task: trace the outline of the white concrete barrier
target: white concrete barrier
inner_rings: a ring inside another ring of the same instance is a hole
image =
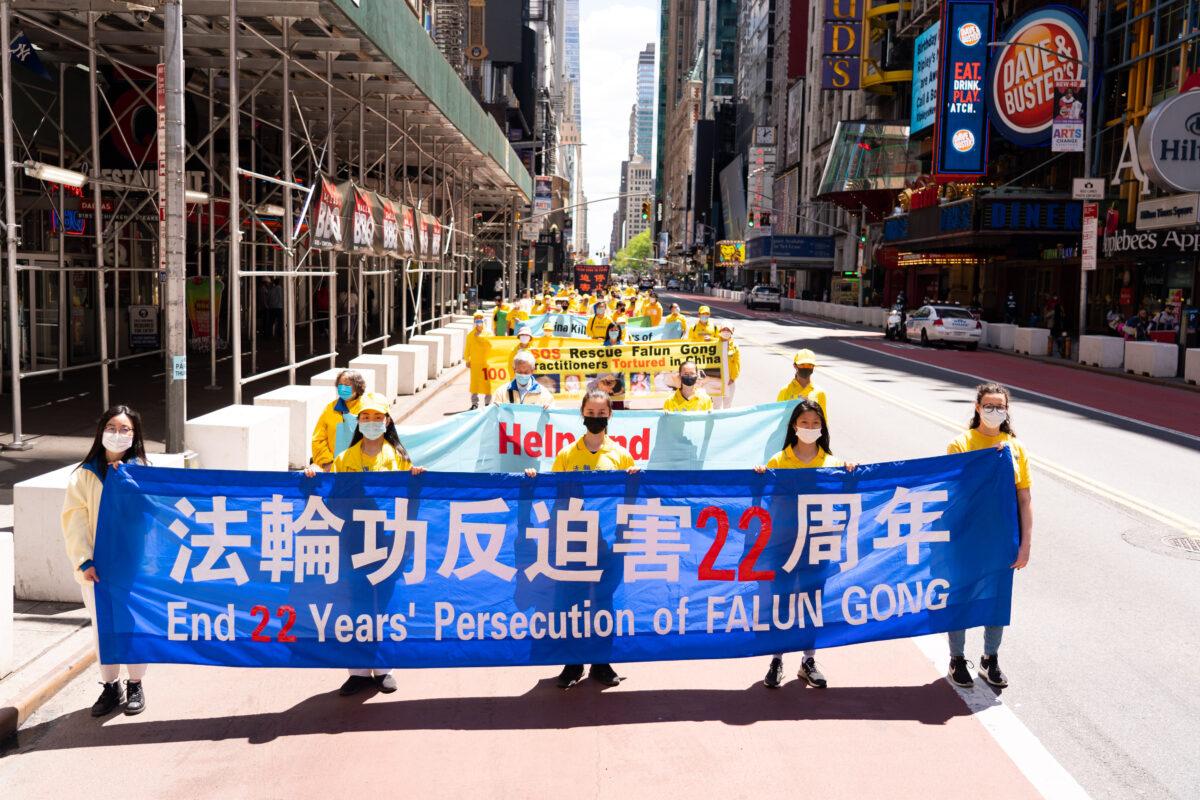
[[[1177,369],[1178,348],[1172,343],[1126,341],[1125,344],[1124,361],[1125,372],[1152,377],[1175,377]]]
[[[325,407],[335,400],[336,396],[328,387],[314,386],[289,385],[259,395],[254,398],[254,405],[280,407],[288,410],[288,465],[293,468],[299,468],[310,462],[313,433],[319,418]]]
[[[419,392],[428,380],[429,368],[428,362],[429,350],[426,346],[416,345],[395,344],[384,348],[381,355],[394,359],[397,367],[397,395],[411,395]]]
[[[312,376],[309,382],[312,387],[331,387],[331,397],[335,396],[335,392],[332,388],[336,386],[337,377],[345,368],[336,368],[323,371]],[[375,376],[373,372],[363,373],[364,381],[368,392],[376,391],[375,384]]]
[[[1200,384],[1200,348],[1191,348],[1186,351],[1185,360],[1185,379],[1188,383],[1195,384]]]
[[[427,379],[435,379],[442,371],[444,362],[444,349],[445,343],[443,338],[436,336],[422,335],[411,336],[408,344],[426,347],[428,351],[428,366]]]
[[[70,475],[78,465],[74,463],[14,484],[13,561],[14,567],[13,584],[16,597],[23,600],[81,603],[80,592],[67,557],[61,525],[61,515]],[[148,458],[153,466],[183,468],[183,454],[150,454]],[[4,591],[3,579],[0,575],[0,592]],[[0,571],[4,558],[0,554]]]
[[[1014,334],[1014,351],[1032,355],[1044,356],[1048,354],[1050,330],[1043,328],[1018,328]]]
[[[987,340],[987,344],[994,348],[1011,351],[1015,350],[1015,339],[1017,328],[1015,324],[999,323],[989,324],[987,331],[988,336]]]
[[[430,330],[427,334],[441,337],[444,341],[443,352],[443,367],[449,367],[462,362],[465,343],[465,333],[458,330],[443,327]]]
[[[14,593],[15,559],[13,536],[13,531],[0,531],[0,679],[10,673],[15,665],[14,650]]]
[[[273,406],[230,405],[185,422],[185,440],[188,446],[197,453],[200,467],[207,469],[245,470],[286,470],[288,466],[289,442],[289,415],[287,409]]]
[[[1080,337],[1079,350],[1079,359],[1081,363],[1109,369],[1119,369],[1123,367],[1124,353],[1124,342],[1120,337],[1101,335],[1085,335]]]
[[[394,359],[382,355],[364,354],[351,359],[348,367],[364,374],[370,373],[374,374],[374,391],[384,395],[389,401],[397,395],[397,367]]]

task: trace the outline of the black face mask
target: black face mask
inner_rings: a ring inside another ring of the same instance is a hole
[[[680,380],[683,386],[691,386],[695,385],[698,379],[698,376],[692,376],[681,376]]]
[[[583,417],[584,424],[589,433],[598,434],[605,431],[608,423],[608,417]]]
[[[813,369],[809,368],[800,368],[796,370],[796,374],[798,378],[805,379],[809,379],[813,373]]]

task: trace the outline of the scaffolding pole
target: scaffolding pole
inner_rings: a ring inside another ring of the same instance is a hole
[[[239,129],[240,103],[236,37],[237,27],[237,0],[229,0],[229,104],[230,112],[228,121],[229,147],[229,213],[230,237],[228,271],[230,284],[230,324],[232,352],[233,404],[242,404],[241,275],[240,175]],[[254,340],[256,320],[252,312],[250,334]],[[258,304],[252,302],[252,308]]]
[[[6,449],[27,450],[31,445],[22,436],[20,369],[20,336],[16,262],[18,242],[18,232],[15,209],[15,186],[16,176],[14,171],[11,60],[7,51],[11,36],[11,0],[0,0],[0,36],[6,49],[0,67],[0,100],[2,107],[4,173],[5,229],[9,346],[11,394],[13,414],[13,439]]]
[[[105,228],[102,198],[102,188],[99,183],[93,183],[95,254],[98,322],[99,328],[99,347],[101,398],[102,409],[110,408],[108,372],[108,358],[107,315],[105,303],[105,259],[104,248]],[[92,176],[98,179],[101,175],[98,119],[100,111],[99,104],[99,89],[97,83],[97,62],[95,50],[95,27],[98,13],[88,12],[88,28],[89,50],[88,54],[90,111],[90,130],[92,157]]]
[[[158,143],[165,156],[166,179],[163,220],[165,227],[166,309],[166,452],[183,453],[187,395],[185,274],[186,270],[186,238],[184,184],[185,152],[183,26],[181,0],[168,0],[163,4],[164,26],[164,62],[166,114],[165,140]],[[101,206],[97,195],[97,216]],[[90,73],[94,83],[95,69]]]

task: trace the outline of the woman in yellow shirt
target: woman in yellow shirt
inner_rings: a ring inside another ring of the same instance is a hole
[[[1020,538],[1017,557],[1010,567],[1017,570],[1023,569],[1029,562],[1033,521],[1028,455],[1024,447],[1016,438],[1009,411],[1010,394],[1006,387],[995,383],[985,383],[976,387],[976,399],[973,417],[967,431],[948,444],[947,453],[954,454],[989,448],[1007,447],[1012,454],[1019,516]],[[992,686],[1005,687],[1009,684],[998,663],[998,652],[1005,626],[985,626],[983,648],[978,674]],[[969,662],[965,659],[965,630],[948,632],[950,655],[949,679],[958,686],[968,687],[973,685]]]
[[[630,453],[608,436],[606,430],[612,414],[612,403],[608,394],[601,390],[589,390],[582,400],[581,413],[587,432],[572,445],[559,451],[553,463],[552,472],[623,470],[631,474],[639,471]],[[588,674],[593,679],[608,686],[616,686],[623,680],[609,664],[593,664]],[[584,664],[565,665],[556,683],[561,689],[567,689],[579,682],[584,674]],[[538,473],[532,468],[525,471],[526,476],[532,478]]]
[[[323,470],[328,470],[336,457],[348,447],[357,425],[357,415],[359,411],[359,402],[366,389],[365,379],[356,370],[344,370],[338,374],[336,382],[337,399],[331,402],[320,415],[312,436],[312,463],[317,465]]]
[[[424,468],[413,466],[392,421],[388,399],[377,393],[367,393],[362,397],[359,409],[357,428],[349,447],[335,459],[329,471],[337,473],[392,471],[410,471],[414,476],[423,473]],[[338,690],[341,696],[353,695],[373,685],[382,693],[395,692],[397,686],[390,669],[350,669],[348,678]],[[309,465],[303,472],[310,478],[323,469],[315,465]]]
[[[486,362],[489,346],[486,340],[491,337],[484,327],[484,314],[480,311],[476,311],[473,316],[473,328],[466,336],[466,343],[464,351],[464,362],[469,368],[469,376],[470,410],[477,410],[481,396],[486,407],[491,401],[491,386],[485,375]]]
[[[93,639],[99,652],[99,645],[94,584],[100,581],[93,559],[98,517],[104,483],[109,471],[119,469],[123,463],[147,463],[144,449],[141,418],[137,412],[125,405],[117,405],[105,412],[99,421],[91,449],[69,477],[61,517],[61,525],[75,580],[79,583],[85,606],[92,620]],[[105,717],[123,703],[125,715],[136,715],[145,710],[145,698],[141,683],[148,666],[144,664],[124,664],[128,675],[123,691],[119,679],[121,665],[101,662],[98,667],[103,683],[102,693],[90,709],[93,717]]]
[[[680,388],[665,401],[663,409],[666,413],[687,412],[709,412],[713,410],[713,400],[704,389],[697,386],[700,376],[699,370],[695,362],[691,360],[686,360],[679,365],[678,374]]]
[[[663,320],[663,324],[675,322],[679,323],[681,330],[680,339],[684,340],[688,338],[689,330],[689,324],[687,319],[680,311],[679,303],[672,303],[670,307],[670,312]]]
[[[755,467],[756,472],[763,473],[768,469],[843,468],[851,472],[856,468],[856,464],[845,462],[831,455],[829,430],[822,406],[813,400],[805,399],[796,405],[790,417],[783,449],[769,460],[766,465]],[[815,662],[815,648],[803,650],[803,658],[798,677],[806,681],[811,687],[822,689],[827,688],[827,680]],[[783,681],[783,653],[774,655],[763,683],[770,688],[779,688]]]

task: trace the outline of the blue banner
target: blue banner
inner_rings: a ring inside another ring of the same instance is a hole
[[[790,411],[795,401],[701,413],[673,414],[656,411],[615,411],[609,425],[609,435],[626,448],[642,468],[661,470],[749,469],[765,463],[783,448]],[[414,464],[436,471],[521,472],[528,468],[549,470],[558,451],[573,444],[585,432],[578,407],[545,409],[539,407],[496,404],[426,426],[398,429]]]
[[[95,550],[101,660],[107,663],[182,663],[266,667],[439,667],[643,661],[734,657],[828,647],[1008,622],[1018,526],[1011,454],[992,449],[959,455],[841,469],[627,473],[575,472],[537,476],[449,473],[377,473],[318,475],[126,467],[107,477]]]
[[[552,336],[585,339],[589,338],[586,332],[589,317],[578,314],[553,313],[549,314],[534,315],[519,324],[529,326],[533,336]],[[633,342],[673,340],[683,339],[682,327],[677,321],[656,326],[642,327],[626,326],[626,341]]]
[[[987,171],[988,133],[984,86],[989,56],[988,45],[992,40],[994,12],[994,0],[947,0],[940,35],[941,62],[937,88],[938,103],[935,124],[935,175],[984,175]]]
[[[913,75],[911,90],[911,112],[910,135],[933,125],[937,110],[939,42],[940,22],[935,22],[915,38],[913,48],[914,52]]]

